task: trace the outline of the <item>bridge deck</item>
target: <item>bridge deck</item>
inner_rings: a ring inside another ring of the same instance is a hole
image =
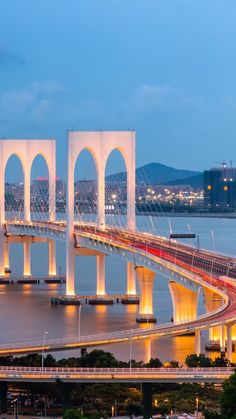
[[[226,379],[234,372],[233,368],[54,368],[26,367],[0,366],[0,381],[15,382],[54,382],[59,379],[65,382],[125,382],[138,382],[169,383],[173,382],[190,383],[205,383],[209,382],[220,383]]]
[[[170,241],[159,237],[148,235],[144,233],[127,231],[109,228],[104,231],[99,230],[93,225],[75,225],[75,247],[81,237],[89,246],[104,245],[104,252],[119,250],[118,256],[126,258],[126,253],[133,255],[138,255],[138,260],[145,264],[150,269],[154,269],[158,265],[170,270],[201,286],[207,287],[213,290],[223,298],[224,304],[215,311],[199,316],[193,321],[160,325],[143,329],[124,330],[103,335],[84,336],[80,338],[74,337],[47,342],[44,350],[48,352],[59,350],[75,349],[81,347],[104,345],[113,343],[128,342],[132,339],[137,340],[149,337],[157,337],[172,336],[192,332],[198,329],[204,329],[225,323],[232,324],[236,322],[236,280],[236,259],[206,251],[200,251],[191,247]],[[8,233],[36,235],[47,235],[51,238],[54,233],[56,238],[65,240],[65,233],[66,225],[62,222],[13,222],[7,224]],[[0,345],[0,355],[38,352],[42,350],[42,344],[35,342],[30,344],[26,343],[11,345]],[[220,275],[228,275],[222,279]]]

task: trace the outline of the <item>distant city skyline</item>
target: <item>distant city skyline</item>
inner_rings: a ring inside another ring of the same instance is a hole
[[[235,74],[236,66],[235,23],[236,3],[232,0],[201,1],[141,0],[113,0],[89,0],[85,2],[73,0],[8,1],[2,0],[0,20],[1,27],[0,54],[0,136],[12,138],[56,138],[59,152],[57,158],[57,173],[62,178],[66,146],[66,129],[85,130],[135,129],[137,134],[137,167],[152,162],[158,162],[178,168],[202,170],[212,167],[214,161],[236,159],[236,93]],[[114,157],[113,172],[120,170],[120,161]]]

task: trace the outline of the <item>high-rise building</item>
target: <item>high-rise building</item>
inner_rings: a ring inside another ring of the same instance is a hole
[[[205,206],[211,209],[236,209],[236,168],[223,166],[219,168],[211,168],[210,170],[204,171],[204,198]]]

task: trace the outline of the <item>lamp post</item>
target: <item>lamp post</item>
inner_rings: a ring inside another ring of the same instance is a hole
[[[199,404],[199,399],[200,398],[196,397],[196,418],[198,418],[198,414]]]
[[[132,368],[132,333],[130,336],[130,352],[129,356],[130,360],[130,372]]]
[[[18,419],[18,397],[15,397],[17,398],[13,400],[13,405],[14,403],[13,407],[14,405],[14,410],[13,415],[15,419]]]
[[[177,243],[176,247],[175,256],[175,266],[177,263],[177,258],[178,248],[179,244],[177,240],[176,244]]]
[[[48,333],[45,329],[44,331],[43,338],[42,354],[42,372],[43,374],[44,360],[44,351],[46,336]]]
[[[215,259],[212,259],[211,268],[210,275],[211,281],[212,283],[213,270],[213,266]]]
[[[198,250],[196,250],[195,249],[192,255],[192,264],[191,269],[193,273],[194,258],[195,254],[197,251]]]
[[[153,233],[154,235],[155,233],[155,228],[152,217],[150,214],[149,218],[150,216],[151,225]]]
[[[212,230],[210,230],[212,238],[212,248],[214,252],[215,250],[215,242],[214,231]]]

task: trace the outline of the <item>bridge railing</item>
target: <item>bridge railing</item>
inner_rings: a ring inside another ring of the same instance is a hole
[[[0,366],[0,372],[9,372],[34,373],[38,372],[51,373],[68,373],[85,374],[92,373],[107,374],[111,374],[115,373],[118,374],[122,373],[129,374],[162,374],[166,375],[173,374],[181,374],[179,375],[188,374],[203,374],[212,373],[216,374],[223,373],[233,373],[235,368],[229,367],[211,367],[187,368],[183,367],[177,368],[167,368],[163,367],[159,368],[129,368],[131,367],[123,368],[103,368],[81,367],[42,367],[35,367],[13,366]]]

